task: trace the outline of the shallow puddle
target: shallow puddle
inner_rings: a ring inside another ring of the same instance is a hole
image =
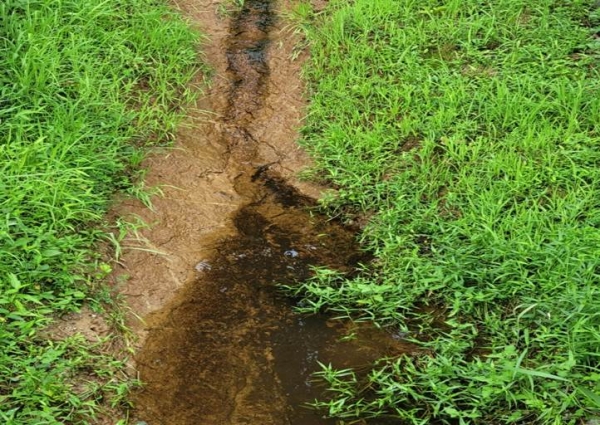
[[[284,190],[265,175],[253,180],[261,199],[241,209],[234,218],[237,235],[217,241],[215,258],[200,259],[197,265],[199,276],[196,283],[182,292],[176,301],[152,321],[150,334],[137,359],[142,377],[148,385],[137,395],[138,417],[151,424],[285,424],[302,425],[335,424],[303,406],[322,394],[323,388],[314,382],[310,374],[319,369],[317,361],[340,367],[364,368],[377,358],[402,353],[407,348],[384,331],[367,326],[351,329],[347,324],[317,316],[306,317],[293,313],[291,304],[277,288],[276,284],[291,284],[310,277],[310,265],[323,265],[341,270],[352,270],[364,256],[357,248],[353,234],[337,224],[308,211],[306,199],[287,186]],[[351,332],[357,337],[348,341],[340,340]]]
[[[259,142],[252,136],[252,131],[261,125],[259,117],[269,85],[269,71],[266,60],[273,14],[269,0],[246,0],[244,8],[232,22],[226,52],[229,84],[228,105],[219,125],[220,143],[227,148],[229,168],[235,171],[234,189],[245,201],[233,217],[222,217],[230,226],[214,237],[213,254],[196,260],[197,280],[182,289],[171,303],[147,319],[149,332],[145,344],[136,357],[140,377],[146,386],[135,394],[135,419],[153,425],[238,425],[326,425],[335,423],[306,408],[305,404],[323,395],[323,388],[312,380],[311,374],[319,369],[317,361],[341,368],[364,368],[380,357],[398,355],[409,348],[384,331],[367,326],[359,327],[317,316],[305,317],[292,312],[293,305],[277,288],[277,284],[293,284],[311,277],[311,266],[324,266],[351,273],[361,261],[369,260],[357,247],[354,234],[337,223],[311,211],[313,201],[298,192],[273,171],[260,156]],[[350,332],[356,337],[342,341]]]

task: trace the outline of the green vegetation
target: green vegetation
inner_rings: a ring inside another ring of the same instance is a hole
[[[579,424],[600,414],[600,67],[600,9],[588,0],[332,0],[321,14],[299,7],[300,24],[310,42],[312,58],[305,70],[312,101],[303,140],[318,162],[314,172],[339,190],[324,201],[334,215],[370,217],[361,239],[377,258],[359,277],[349,278],[325,269],[294,291],[304,297],[301,311],[330,311],[341,317],[375,321],[405,334],[417,346],[413,352],[380,361],[367,373],[325,367],[321,374],[329,383],[329,398],[315,403],[336,418],[393,417],[412,424]]]
[[[93,281],[111,271],[91,249],[100,241],[109,239],[108,234],[99,230],[112,193],[116,190],[131,190],[145,144],[165,141],[178,117],[175,103],[189,98],[185,86],[198,66],[194,45],[197,37],[177,15],[169,11],[163,0],[4,0],[0,5],[0,419],[3,424],[54,424],[86,422],[96,414],[101,403],[114,406],[121,403],[127,391],[127,383],[119,374],[120,362],[103,353],[102,346],[93,346],[77,337],[55,342],[43,337],[43,329],[55,315],[76,310],[86,298],[94,305],[99,305],[101,293],[94,289]]]

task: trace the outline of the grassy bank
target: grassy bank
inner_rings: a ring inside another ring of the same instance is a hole
[[[367,374],[348,371],[323,371],[330,385],[329,399],[319,404],[333,416],[344,418],[392,416],[414,424],[448,423],[497,424],[578,424],[600,414],[600,39],[600,11],[593,1],[531,0],[358,0],[352,1],[332,0],[319,15],[304,6],[297,9],[311,46],[312,59],[305,70],[312,98],[303,142],[318,161],[315,173],[340,190],[325,201],[334,214],[369,217],[361,239],[377,258],[360,277],[349,279],[325,270],[297,290],[305,298],[303,310],[326,310],[342,317],[375,321],[396,328],[419,347],[415,352],[382,361]]]
[[[93,280],[111,268],[102,263],[92,248],[106,236],[100,229],[112,192],[130,189],[144,148],[149,143],[164,141],[177,119],[175,104],[188,96],[185,86],[198,65],[194,44],[197,37],[178,16],[169,11],[163,0],[108,0],[101,2],[86,0],[5,0],[0,6],[0,420],[4,424],[50,424],[87,422],[95,415],[100,403],[119,404],[127,390],[127,383],[118,377],[120,363],[78,338],[53,343],[40,336],[53,315],[77,309],[85,299],[97,305],[99,293],[90,294]]]

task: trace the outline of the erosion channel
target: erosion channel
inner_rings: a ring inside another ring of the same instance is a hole
[[[351,272],[364,257],[356,246],[354,234],[338,224],[310,211],[315,202],[288,183],[274,162],[264,154],[264,145],[269,143],[269,124],[263,110],[272,85],[268,58],[275,6],[269,0],[246,0],[244,7],[230,19],[228,35],[224,36],[226,70],[221,85],[229,93],[211,134],[225,159],[218,173],[229,175],[238,208],[226,218],[228,228],[212,236],[209,253],[194,260],[194,278],[186,283],[168,303],[147,317],[147,336],[136,358],[137,369],[146,386],[135,394],[135,419],[153,425],[232,425],[236,424],[310,425],[335,423],[304,407],[306,403],[321,395],[322,388],[312,381],[311,373],[318,370],[317,360],[340,367],[359,367],[398,349],[387,333],[370,329],[348,330],[350,325],[320,317],[306,317],[293,314],[291,302],[282,295],[276,285],[298,282],[310,277],[312,264]],[[341,342],[341,338],[351,331],[358,334],[358,339]]]

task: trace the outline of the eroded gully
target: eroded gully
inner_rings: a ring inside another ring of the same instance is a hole
[[[135,365],[145,386],[134,395],[136,420],[153,425],[265,425],[320,425],[335,424],[303,406],[321,395],[322,388],[311,380],[311,373],[318,369],[317,360],[340,367],[363,367],[381,356],[396,355],[407,348],[385,332],[365,327],[351,329],[351,325],[318,317],[304,317],[293,314],[291,303],[278,290],[275,284],[292,284],[310,277],[310,266],[322,265],[351,273],[366,257],[358,250],[353,232],[308,210],[314,203],[310,188],[297,184],[291,176],[306,161],[293,143],[294,132],[287,127],[298,124],[298,67],[280,56],[290,54],[275,22],[275,11],[282,5],[270,0],[246,0],[244,8],[228,20],[219,17],[218,3],[203,1],[181,3],[180,8],[214,37],[206,53],[218,72],[204,107],[213,111],[212,119],[198,115],[203,124],[189,126],[179,134],[179,148],[167,159],[154,158],[149,179],[173,184],[162,200],[157,200],[154,211],[140,213],[153,227],[135,240],[144,246],[133,246],[123,260],[127,281],[122,288],[135,314],[145,319],[134,325],[143,336]],[[352,331],[359,337],[341,342],[340,338]],[[274,70],[274,64],[284,64],[287,68]],[[274,46],[284,46],[277,57]],[[135,204],[124,211],[137,212]]]

